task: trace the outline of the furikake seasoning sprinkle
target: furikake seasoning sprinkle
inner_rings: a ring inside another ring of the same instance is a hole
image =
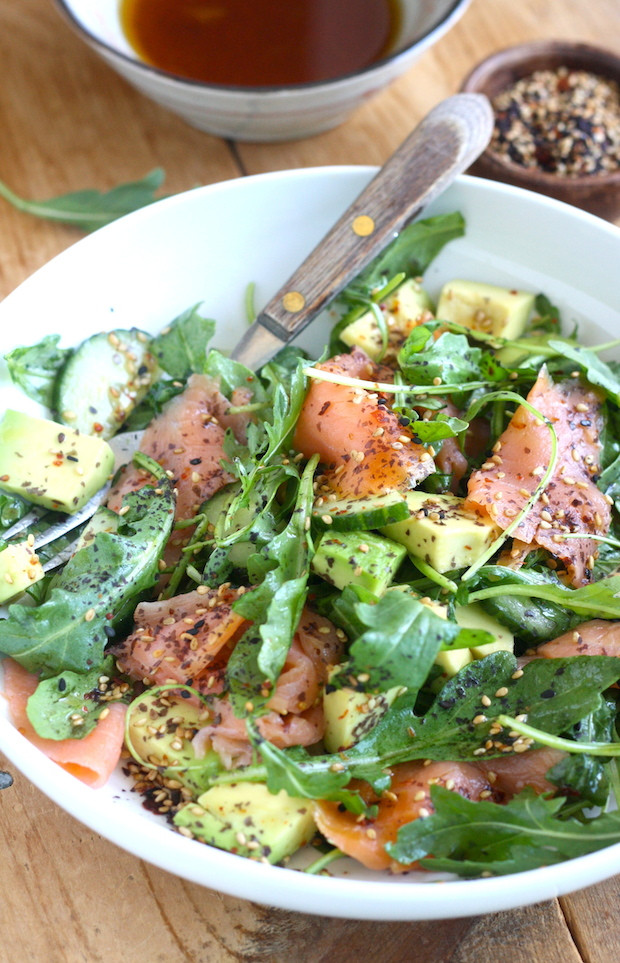
[[[492,101],[495,114],[495,127],[490,147],[500,156],[522,166],[569,177],[592,174],[620,169],[620,86],[615,82],[583,70],[561,67],[535,71],[499,93]]]

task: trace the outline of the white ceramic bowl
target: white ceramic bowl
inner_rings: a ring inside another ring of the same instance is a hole
[[[345,167],[298,170],[229,181],[162,200],[85,238],[42,268],[0,304],[0,356],[19,343],[33,343],[47,333],[59,332],[68,346],[99,330],[137,325],[155,332],[191,304],[204,301],[204,313],[218,320],[218,346],[231,346],[245,328],[244,296],[247,283],[256,282],[256,307],[266,302],[369,180],[371,168]],[[329,877],[307,876],[293,869],[261,865],[179,836],[163,819],[147,812],[119,769],[104,789],[93,791],[46,758],[20,735],[7,718],[5,701],[0,697],[0,748],[15,766],[53,800],[93,830],[136,855],[188,880],[264,904],[329,916],[410,920],[477,915],[532,903],[589,885],[614,874],[620,865],[620,844],[563,864],[511,876],[436,884],[430,874],[412,873],[398,877],[374,873],[343,859],[331,865]],[[427,210],[432,214],[460,209],[467,221],[467,236],[448,245],[426,273],[425,284],[434,296],[446,280],[459,276],[545,292],[563,310],[568,330],[579,321],[584,340],[607,339],[620,328],[616,266],[620,257],[620,231],[608,223],[549,198],[485,180],[463,177]],[[8,404],[37,412],[9,383],[6,368],[0,366],[0,412]],[[306,345],[317,353],[325,342],[326,328],[316,321],[302,336]]]
[[[402,0],[402,26],[392,54],[359,72],[332,81],[261,89],[200,83],[181,78],[153,67],[140,60],[124,36],[119,19],[119,0],[56,0],[57,5],[81,37],[114,69],[144,94],[182,117],[192,125],[213,134],[240,140],[274,141],[298,138],[319,133],[342,123],[353,110],[404,72],[461,17],[471,0]]]

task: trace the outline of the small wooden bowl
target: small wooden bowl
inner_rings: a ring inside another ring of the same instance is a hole
[[[609,51],[585,44],[557,41],[542,41],[515,46],[498,51],[477,65],[466,78],[461,87],[461,91],[485,93],[491,100],[520,79],[538,70],[565,67],[584,70],[620,84],[620,57]],[[571,176],[547,172],[536,168],[527,168],[511,161],[489,147],[468,171],[472,174],[512,184],[557,198],[610,220],[620,218],[620,169],[608,172]]]

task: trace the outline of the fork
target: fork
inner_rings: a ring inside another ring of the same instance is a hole
[[[84,522],[93,516],[96,511],[103,503],[111,487],[111,482],[109,480],[78,512],[60,518],[34,535],[33,547],[35,551],[77,528]],[[138,449],[143,435],[142,431],[122,432],[108,440],[114,454],[114,473],[131,458]],[[8,529],[0,532],[0,538],[5,542],[21,533],[27,533],[37,522],[42,521],[48,516],[53,519],[60,514],[40,506],[36,506]],[[68,559],[74,545],[70,545],[60,553],[47,561],[43,566],[44,571],[49,571]]]

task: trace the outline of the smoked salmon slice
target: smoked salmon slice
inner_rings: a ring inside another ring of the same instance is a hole
[[[239,591],[222,586],[217,589],[200,589],[165,600],[139,603],[134,614],[134,629],[128,637],[109,651],[116,657],[118,668],[136,681],[144,681],[150,685],[161,685],[173,682],[191,686],[201,692],[219,692],[223,684],[223,673],[230,651],[249,623],[231,609]]]
[[[498,757],[477,761],[474,765],[482,771],[493,787],[494,791],[502,796],[502,801],[506,801],[529,786],[538,794],[558,792],[558,787],[547,779],[547,772],[568,755],[559,749],[546,748],[534,749],[518,754],[511,753]]]
[[[381,394],[366,389],[312,379],[296,427],[292,444],[308,459],[317,452],[325,472],[325,483],[344,497],[356,498],[379,494],[392,489],[406,490],[414,487],[436,469],[432,456],[424,446],[416,442],[408,426],[402,424]],[[337,356],[316,367],[337,375],[373,381],[393,381],[393,372],[375,363],[358,347],[349,353]]]
[[[601,398],[597,392],[572,379],[555,384],[544,367],[526,399],[554,426],[558,442],[558,455],[555,469],[541,496],[519,524],[514,534],[514,559],[538,546],[550,552],[563,566],[569,583],[578,587],[590,581],[598,543],[587,535],[605,535],[609,530],[610,506],[606,496],[596,487],[595,480],[600,471],[601,432],[603,427]],[[488,460],[470,476],[465,506],[473,510],[486,512],[501,529],[505,531],[522,510],[550,464],[552,441],[548,426],[521,405],[496,443]],[[565,538],[567,534],[583,534],[578,538]]]
[[[435,761],[425,765],[422,760],[398,765],[394,767],[390,790],[377,800],[365,783],[353,781],[348,788],[358,789],[368,804],[376,803],[378,809],[376,817],[361,820],[336,802],[322,801],[314,803],[314,814],[317,827],[329,842],[370,869],[378,870],[389,869],[394,873],[407,872],[418,864],[404,865],[393,860],[385,850],[385,845],[396,841],[398,830],[404,825],[433,812],[430,794],[432,785],[440,785],[472,800],[493,799],[494,791],[485,774],[472,763]]]
[[[162,413],[149,424],[142,437],[140,450],[158,462],[171,478],[177,492],[175,521],[194,518],[203,502],[234,479],[222,466],[226,429],[230,428],[240,441],[244,440],[248,419],[245,415],[228,413],[233,403],[248,401],[249,389],[241,389],[230,403],[222,394],[216,382],[207,376],[195,374],[189,378],[186,389],[169,402]],[[123,496],[128,492],[138,490],[150,481],[150,476],[133,465],[127,465],[111,492],[107,504],[115,512],[121,509]],[[188,528],[171,534],[165,557],[168,564],[175,560],[188,537]]]
[[[343,651],[342,635],[327,618],[304,608],[284,665],[276,684],[273,694],[267,703],[268,712],[257,719],[257,725],[261,735],[279,748],[296,745],[308,746],[317,743],[323,737],[325,724],[322,702],[323,689],[328,677],[330,667],[340,662]],[[226,767],[231,768],[250,763],[252,756],[252,748],[247,736],[245,721],[235,716],[227,696],[210,700],[211,721],[196,734],[193,744],[197,754],[202,754],[210,746],[219,753]]]
[[[105,785],[119,760],[123,746],[126,705],[113,702],[109,703],[109,713],[98,721],[94,730],[82,739],[51,740],[38,735],[27,716],[26,709],[28,698],[34,693],[39,681],[36,675],[29,672],[11,658],[3,660],[4,679],[3,692],[9,704],[11,718],[18,731],[48,757],[81,781],[95,789]]]
[[[613,621],[602,619],[593,619],[578,626],[553,640],[539,645],[535,651],[535,657],[554,658],[564,658],[573,656],[590,655],[620,657],[620,621]]]

